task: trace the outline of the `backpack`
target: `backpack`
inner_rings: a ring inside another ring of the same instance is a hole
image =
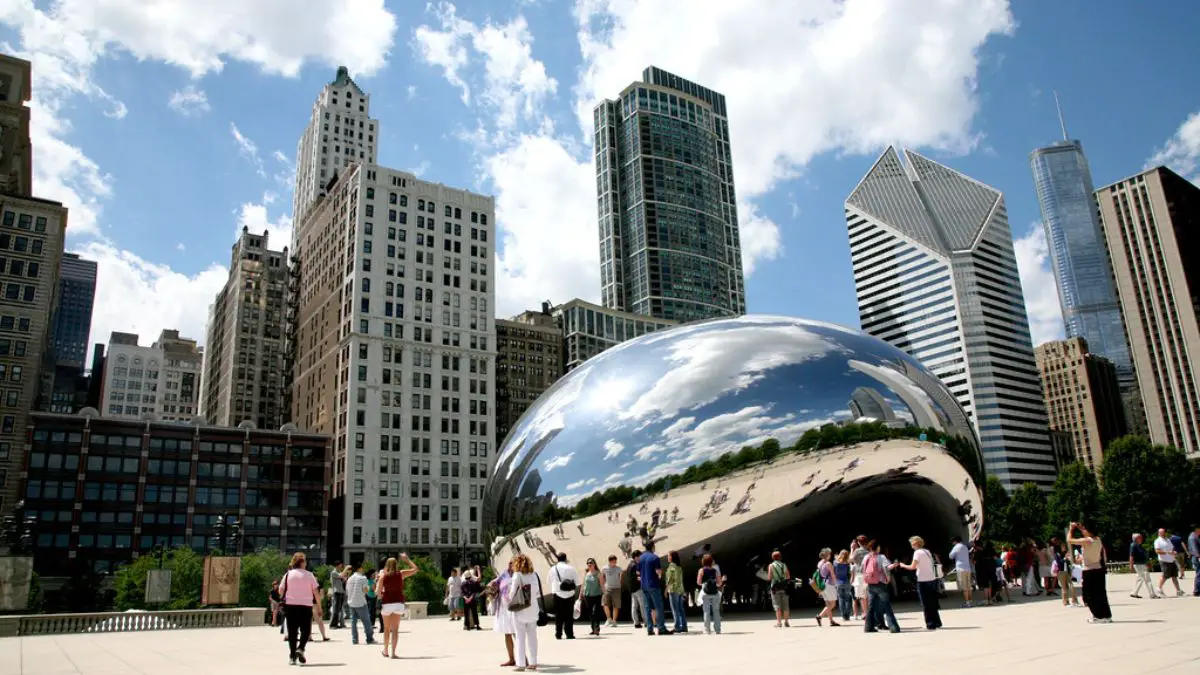
[[[821,574],[819,569],[815,571],[810,579],[810,584],[815,591],[819,593],[823,592],[825,588],[825,581]]]
[[[719,593],[716,570],[712,568],[705,568],[702,573],[702,590],[705,595],[715,595]]]
[[[770,566],[770,580],[771,578],[770,588],[772,592],[781,592],[785,590],[787,585],[785,569],[785,565],[779,561],[773,561]]]

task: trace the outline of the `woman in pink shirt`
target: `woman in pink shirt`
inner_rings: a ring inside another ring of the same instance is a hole
[[[320,616],[320,586],[314,575],[306,569],[306,558],[304,553],[298,552],[293,556],[290,568],[281,581],[280,588],[288,636],[289,652],[289,663],[293,665],[306,663],[304,651],[311,635],[311,629],[315,611],[316,615]]]

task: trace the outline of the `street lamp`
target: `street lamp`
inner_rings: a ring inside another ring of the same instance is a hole
[[[32,555],[34,550],[35,538],[34,534],[37,526],[37,518],[35,514],[26,512],[25,500],[18,501],[10,515],[4,517],[0,524],[0,548],[7,548],[11,555]]]

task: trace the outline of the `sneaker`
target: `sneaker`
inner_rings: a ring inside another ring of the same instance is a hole
[[[289,665],[293,666],[297,665],[297,659],[295,655],[294,654],[289,657]]]
[[[1182,590],[1178,590],[1176,594],[1176,597],[1183,597],[1186,595]]]
[[[305,655],[303,650],[298,650],[296,657],[300,664],[302,665],[306,664],[306,660]]]
[[[1132,598],[1140,599],[1143,597],[1138,594],[1134,593],[1135,594],[1130,594],[1131,599]]]

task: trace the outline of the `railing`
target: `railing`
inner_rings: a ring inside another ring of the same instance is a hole
[[[82,633],[96,633],[243,627],[262,626],[265,622],[266,610],[262,608],[231,608],[164,611],[140,611],[0,616],[0,637]]]

